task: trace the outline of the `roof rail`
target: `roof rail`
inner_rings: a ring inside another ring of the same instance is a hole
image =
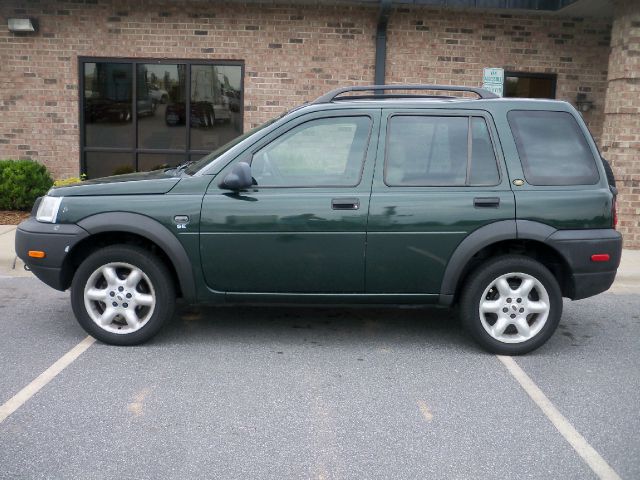
[[[499,98],[497,95],[485,89],[472,87],[445,85],[425,85],[421,84],[417,85],[392,85],[377,85],[344,87],[335,89],[317,98],[313,103],[319,104],[324,103],[329,103],[335,100],[341,95],[349,92],[372,91],[399,90],[420,90],[443,91],[457,91],[475,93],[480,99],[488,99]],[[385,96],[385,93],[371,95],[371,97],[376,98]],[[366,98],[361,95],[357,98]],[[425,97],[434,97],[425,95]]]

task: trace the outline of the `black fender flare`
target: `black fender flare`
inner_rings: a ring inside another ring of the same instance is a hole
[[[451,305],[462,273],[473,256],[484,247],[502,241],[520,239],[535,240],[549,245],[546,240],[557,230],[548,225],[533,221],[521,220],[502,220],[480,227],[465,238],[457,247],[446,266],[441,285],[439,303],[445,305]]]
[[[157,221],[144,215],[126,212],[107,212],[89,216],[76,223],[91,235],[100,233],[118,231],[136,234],[155,243],[164,251],[171,261],[177,275],[180,288],[185,299],[191,301],[196,299],[196,286],[191,261],[181,243],[167,228]]]

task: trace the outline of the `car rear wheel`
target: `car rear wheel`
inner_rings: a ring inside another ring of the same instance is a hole
[[[493,353],[508,355],[517,355],[527,353],[543,345],[551,336],[557,328],[562,312],[562,295],[557,281],[551,272],[542,264],[528,257],[510,255],[501,258],[488,261],[471,274],[463,290],[461,301],[462,322],[475,340],[484,348]]]
[[[175,293],[170,273],[162,262],[148,251],[136,246],[124,245],[106,247],[95,252],[86,258],[79,267],[73,279],[71,291],[72,306],[76,317],[82,327],[91,335],[102,342],[115,345],[135,345],[146,341],[155,335],[166,321],[172,316],[175,304]]]

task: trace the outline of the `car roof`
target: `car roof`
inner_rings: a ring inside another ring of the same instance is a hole
[[[482,110],[491,111],[496,109],[503,110],[519,109],[544,110],[554,110],[567,111],[571,109],[570,104],[564,101],[551,99],[507,98],[478,99],[467,97],[438,96],[434,97],[398,97],[392,96],[370,98],[354,97],[345,96],[327,103],[319,103],[313,102],[301,105],[289,111],[285,116],[296,113],[300,114],[327,110],[369,108],[405,108]]]
[[[387,85],[359,85],[337,88],[322,95],[312,102],[296,108],[287,113],[299,111],[319,111],[337,108],[360,108],[364,107],[391,108],[457,108],[490,110],[494,108],[505,110],[516,108],[537,110],[546,109],[554,109],[566,111],[570,108],[568,103],[551,99],[507,98],[503,98],[488,90],[478,87],[471,87],[455,85],[407,84],[391,84]]]

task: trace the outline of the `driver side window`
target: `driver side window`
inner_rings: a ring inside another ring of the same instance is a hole
[[[259,187],[294,187],[355,186],[359,183],[370,135],[371,119],[366,116],[353,116],[316,119],[304,123],[293,128],[270,143],[254,154],[251,165],[253,176]]]

